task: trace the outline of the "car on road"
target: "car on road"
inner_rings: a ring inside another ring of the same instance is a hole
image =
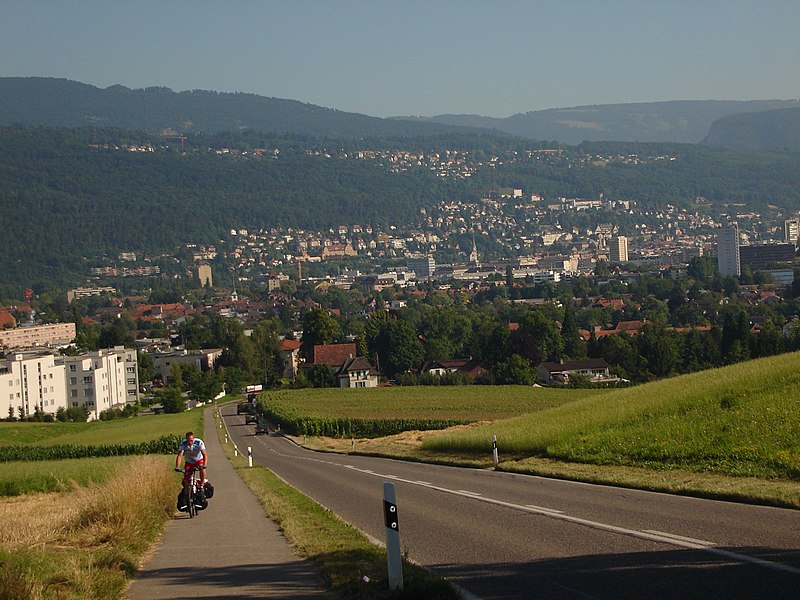
[[[269,435],[269,427],[265,421],[258,421],[255,428],[255,435],[264,434]]]

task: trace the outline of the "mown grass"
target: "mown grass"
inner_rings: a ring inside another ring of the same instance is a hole
[[[93,445],[138,443],[155,439],[172,434],[182,435],[188,430],[202,431],[202,408],[177,414],[153,415],[145,415],[132,418],[110,421],[95,421],[87,423],[28,423],[4,422],[0,423],[0,446],[35,445],[47,446],[64,445]]]
[[[76,486],[85,486],[102,483],[117,472],[120,467],[131,462],[131,456],[59,460],[55,461],[24,461],[0,462],[0,496],[12,496],[48,492],[69,492]]]
[[[535,413],[457,432],[429,437],[421,445],[426,452],[477,454],[490,452],[492,435],[496,435],[500,452],[515,459],[531,456],[602,465],[620,465],[653,469],[679,469],[728,475],[800,480],[800,353],[792,353],[610,392]]]
[[[447,582],[416,565],[403,561],[404,590],[391,592],[388,585],[387,562],[385,550],[374,545],[358,530],[340,520],[333,514],[283,482],[267,469],[257,465],[249,469],[243,456],[234,457],[232,447],[223,443],[224,452],[242,478],[256,495],[271,519],[275,521],[298,555],[311,561],[325,580],[327,586],[341,598],[364,600],[409,599],[454,600],[459,597]],[[218,434],[223,442],[224,429],[218,429]]]
[[[170,457],[147,456],[128,460],[129,468],[121,469],[102,484],[78,488],[68,493],[35,494],[0,500],[0,598],[41,600],[51,598],[66,599],[115,599],[123,595],[127,579],[135,570],[138,559],[153,541],[165,523],[174,513],[174,479],[168,466],[174,458]]]

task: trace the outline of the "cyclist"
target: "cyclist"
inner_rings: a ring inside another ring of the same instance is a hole
[[[175,471],[181,471],[180,465],[182,457],[185,461],[183,485],[184,484],[185,497],[188,498],[188,488],[190,484],[192,472],[196,470],[200,471],[198,480],[200,483],[199,487],[202,495],[206,480],[204,470],[207,465],[207,453],[204,443],[201,439],[194,436],[193,432],[190,431],[185,434],[185,439],[181,441],[176,459]]]

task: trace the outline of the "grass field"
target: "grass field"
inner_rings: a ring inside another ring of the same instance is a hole
[[[104,482],[121,467],[134,459],[129,456],[78,459],[70,460],[44,461],[0,462],[0,496],[12,496],[24,494],[47,492],[64,492],[72,490],[76,486],[85,486]]]
[[[0,448],[21,447],[60,447],[90,445],[129,444],[152,440],[171,434],[181,436],[190,428],[202,432],[202,409],[173,415],[157,415],[136,417],[131,419],[103,422],[77,423],[0,423]],[[93,483],[102,483],[122,466],[132,460],[132,456],[113,456],[115,457],[54,460],[32,460],[0,462],[0,497],[39,492],[64,492],[73,489],[74,485],[83,486]]]
[[[174,514],[175,480],[169,467],[172,457],[149,456],[131,458],[131,469],[108,478],[104,483],[76,489],[68,493],[33,494],[0,500],[0,598],[34,600],[55,598],[81,600],[92,599],[103,600],[119,598],[123,595],[127,579],[135,570],[138,559],[154,540],[166,521]]]
[[[133,418],[110,421],[95,421],[87,423],[26,423],[4,422],[0,423],[0,446],[33,445],[95,445],[135,443],[156,439],[169,434],[183,435],[187,430],[202,431],[202,409],[175,414],[163,415],[146,415]]]
[[[792,353],[610,392],[531,414],[459,432],[428,437],[423,444],[425,451],[453,453],[487,453],[493,435],[497,435],[498,446],[504,455],[549,457],[566,461],[663,469],[676,468],[737,476],[776,477],[800,481],[800,353]]]

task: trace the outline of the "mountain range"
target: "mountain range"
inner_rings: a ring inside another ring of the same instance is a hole
[[[574,145],[584,141],[609,141],[703,143],[738,149],[799,149],[800,100],[714,101],[679,101],[600,105],[535,111],[499,118],[465,115],[380,118],[322,107],[293,100],[265,97],[252,94],[196,90],[176,92],[164,87],[137,89],[116,85],[104,89],[65,79],[29,77],[25,78],[0,78],[0,125],[21,124],[68,127],[103,126],[140,130],[145,132],[208,133],[249,130],[280,134],[307,135],[332,138],[403,137],[476,132],[488,129],[519,137]]]

